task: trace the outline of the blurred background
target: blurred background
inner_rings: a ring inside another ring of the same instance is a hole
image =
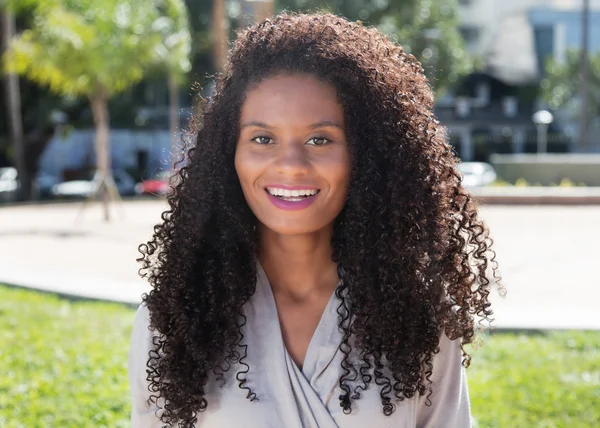
[[[521,177],[526,183],[599,185],[579,162],[555,175],[548,171],[552,158],[513,157],[501,155],[551,153],[600,153],[600,0],[407,0],[286,0],[158,1],[149,6],[139,0],[117,2],[6,0],[2,9],[3,90],[0,112],[1,201],[80,197],[89,193],[96,170],[112,176],[121,195],[130,196],[145,192],[144,179],[164,179],[160,172],[170,168],[180,138],[175,135],[187,124],[198,95],[210,95],[212,75],[220,70],[236,30],[281,10],[329,10],[380,28],[422,61],[437,95],[436,113],[450,132],[450,141],[463,161],[491,163],[499,171],[498,182],[513,184]],[[94,135],[102,127],[107,139],[95,148]],[[466,166],[464,171],[473,176],[475,170]]]
[[[597,272],[600,236],[600,0],[0,0],[0,325],[0,427],[126,427],[129,405],[126,374],[126,356],[134,311],[149,286],[137,276],[137,246],[148,239],[166,206],[165,197],[171,191],[174,162],[180,160],[183,144],[193,138],[186,130],[196,108],[212,92],[212,77],[221,70],[236,31],[283,10],[306,11],[325,10],[378,27],[422,62],[436,95],[435,113],[449,132],[449,140],[459,158],[463,182],[481,205],[481,214],[493,233],[504,283],[492,289],[496,330],[481,333],[474,348],[473,367],[469,370],[474,427],[600,427],[600,283]]]

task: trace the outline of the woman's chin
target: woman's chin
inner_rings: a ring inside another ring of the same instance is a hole
[[[321,225],[310,224],[305,221],[285,222],[276,222],[270,221],[269,223],[261,223],[268,233],[272,233],[280,235],[291,236],[306,235],[315,234],[323,230],[327,226]]]

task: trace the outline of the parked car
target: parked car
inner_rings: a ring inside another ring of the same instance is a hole
[[[136,194],[140,195],[144,195],[167,196],[170,192],[172,180],[174,180],[174,172],[170,170],[166,170],[157,173],[151,178],[137,183],[135,187]]]
[[[478,187],[488,185],[497,179],[497,175],[492,165],[484,162],[463,162],[456,165],[463,178],[462,184],[466,188]]]
[[[81,199],[89,197],[96,189],[97,183],[92,179],[90,180],[76,180],[66,181],[53,185],[50,191],[51,196],[55,198],[68,199]],[[115,170],[113,173],[113,178],[120,195],[123,196],[131,196],[135,194],[135,182],[131,176],[126,172],[122,170]]]
[[[4,167],[0,169],[0,203],[13,202],[17,200],[18,192],[20,185],[18,178],[17,169],[13,167]]]

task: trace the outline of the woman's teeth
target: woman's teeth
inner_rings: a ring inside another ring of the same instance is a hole
[[[267,188],[267,191],[272,195],[284,200],[292,202],[297,202],[302,200],[307,197],[316,195],[320,191],[317,189],[313,189],[291,190],[279,188]]]

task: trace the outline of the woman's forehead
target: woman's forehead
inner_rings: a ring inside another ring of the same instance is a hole
[[[243,104],[241,114],[242,121],[276,122],[280,119],[284,119],[288,122],[293,119],[303,122],[343,122],[343,110],[337,99],[336,91],[333,86],[310,75],[278,75],[266,79],[248,91]]]

